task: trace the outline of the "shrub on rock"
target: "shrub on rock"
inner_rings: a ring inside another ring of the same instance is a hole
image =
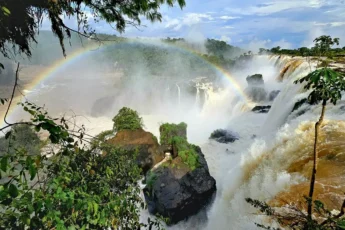
[[[143,123],[142,119],[136,111],[126,107],[124,107],[118,111],[120,112],[112,119],[114,123],[113,128],[116,132],[123,130],[133,130],[140,129],[143,127]]]

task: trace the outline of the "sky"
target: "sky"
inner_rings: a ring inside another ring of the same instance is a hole
[[[186,7],[181,10],[179,7],[172,7],[162,6],[161,11],[163,18],[162,22],[151,23],[145,20],[139,29],[129,26],[126,31],[122,36],[133,37],[182,37],[197,40],[201,40],[207,38],[212,38],[226,41],[230,44],[251,50],[256,51],[260,48],[269,48],[277,46],[284,48],[295,48],[303,46],[311,47],[314,38],[321,35],[329,35],[340,38],[340,47],[345,46],[345,0],[211,0],[186,0]],[[98,32],[120,35],[105,22],[99,22],[91,25]],[[69,25],[73,26],[76,22],[70,19]]]

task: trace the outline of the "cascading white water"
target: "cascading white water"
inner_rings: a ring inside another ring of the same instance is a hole
[[[201,102],[200,99],[200,90],[198,82],[196,85],[196,90],[198,91],[196,91],[195,106],[198,110],[199,107]]]
[[[176,86],[178,91],[178,104],[180,107],[181,103],[181,90],[178,84],[176,82]]]
[[[295,80],[307,75],[310,71],[308,63],[304,62],[299,66],[298,66],[296,70],[286,77],[282,84],[283,84],[282,89],[275,101],[272,107],[269,112],[268,117],[265,123],[262,128],[262,134],[270,132],[274,132],[282,125],[286,122],[286,119],[289,115],[293,108],[293,107],[297,100],[301,99],[306,97],[306,93],[302,85],[298,84],[294,84]],[[290,60],[288,59],[280,58],[280,59],[277,65],[283,68],[284,62],[286,65],[286,60]]]

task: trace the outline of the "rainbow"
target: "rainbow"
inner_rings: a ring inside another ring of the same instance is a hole
[[[31,91],[35,89],[40,83],[47,79],[57,76],[57,74],[61,69],[66,67],[72,64],[86,56],[92,54],[92,51],[104,49],[109,46],[116,46],[122,44],[143,44],[142,40],[139,41],[126,39],[125,41],[106,43],[101,46],[98,44],[90,44],[75,51],[69,54],[65,57],[55,62],[35,77],[33,81],[28,85],[26,85],[25,90]],[[246,102],[248,102],[248,100],[240,85],[236,81],[228,72],[221,67],[214,64],[210,62],[200,55],[193,50],[186,47],[179,46],[172,44],[164,43],[164,48],[176,49],[181,52],[197,57],[209,66],[218,74],[223,77],[227,79],[230,83],[231,88]],[[8,117],[12,114],[16,106],[13,104],[9,112]],[[1,117],[5,116],[1,113]],[[150,42],[146,44],[151,44]]]

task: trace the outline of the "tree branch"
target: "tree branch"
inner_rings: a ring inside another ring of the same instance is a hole
[[[7,122],[6,118],[9,112],[10,108],[12,104],[13,99],[15,94],[15,92],[18,82],[18,76],[20,63],[18,63],[17,66],[15,78],[15,83],[13,87],[12,93],[9,104],[6,111],[4,118],[4,122],[8,125],[9,125],[11,124]]]

